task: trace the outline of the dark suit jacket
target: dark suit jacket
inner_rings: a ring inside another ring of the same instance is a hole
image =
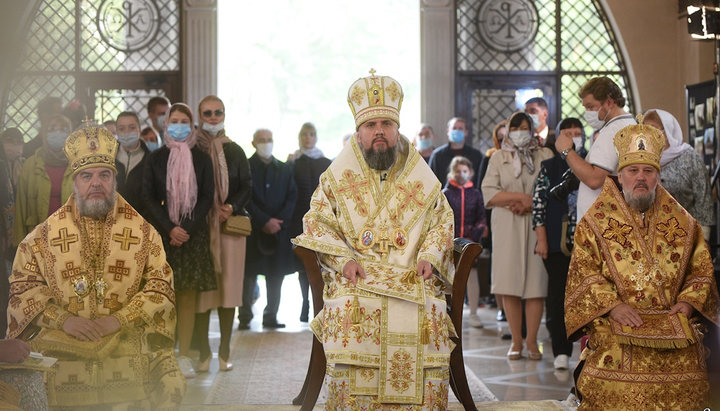
[[[312,195],[319,183],[319,177],[328,167],[332,161],[324,157],[314,159],[302,154],[301,156],[293,161],[293,171],[295,180],[297,187],[298,197],[293,216],[290,229],[290,236],[295,237],[303,232],[302,218],[309,209]]]
[[[289,230],[297,197],[297,190],[293,175],[291,166],[274,158],[266,165],[255,153],[249,160],[252,179],[252,197],[247,207],[250,214],[252,226],[252,233],[247,239],[246,274],[285,275],[295,271],[294,260],[290,241]],[[281,231],[273,235],[267,234],[261,230],[271,217],[283,220]]]
[[[145,207],[145,202],[142,195],[145,162],[149,159],[150,151],[142,141],[140,145],[143,155],[141,161],[126,175],[125,165],[116,160],[117,176],[116,175],[117,185],[117,192],[143,217],[147,220],[149,216],[146,212]],[[122,147],[118,147],[118,155],[125,155]]]

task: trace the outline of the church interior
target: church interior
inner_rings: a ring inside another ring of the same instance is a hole
[[[407,0],[419,31],[407,35],[417,40],[419,60],[405,63],[417,67],[415,110],[411,116],[435,128],[435,146],[446,144],[446,120],[458,116],[468,119],[468,142],[483,153],[492,146],[492,127],[518,109],[518,100],[542,96],[548,103],[548,125],[552,130],[564,117],[584,117],[578,90],[590,77],[607,76],[619,85],[627,101],[625,110],[634,116],[656,107],[676,116],[686,141],[702,156],[708,176],[715,185],[720,167],[720,147],[717,142],[720,96],[720,4],[715,0]],[[231,99],[219,80],[223,54],[243,55],[243,49],[220,49],[220,22],[224,0],[3,0],[0,6],[0,84],[1,130],[17,126],[26,141],[36,136],[39,124],[35,106],[46,96],[59,96],[64,104],[74,101],[85,105],[87,117],[99,123],[124,111],[137,112],[143,124],[147,118],[146,103],[151,96],[164,96],[171,102],[186,102],[193,110],[204,96],[212,94]],[[296,273],[285,277],[278,319],[287,326],[281,329],[264,328],[261,320],[266,298],[263,279],[250,328],[241,331],[235,318],[230,353],[234,369],[223,373],[214,357],[208,372],[187,380],[187,390],[180,410],[297,410],[300,403],[293,404],[305,379],[314,337],[308,323],[297,320],[302,301]],[[573,368],[580,360],[580,342],[575,342],[569,370],[554,369],[548,332],[542,323],[539,337],[543,360],[507,360],[509,324],[496,318],[497,308],[484,299],[478,311],[483,328],[464,325],[462,335],[465,370],[472,397],[478,409],[575,410]],[[407,16],[396,15],[380,1],[372,1],[362,19],[377,30]],[[330,75],[345,87],[373,67],[392,77],[394,68],[377,61],[366,61],[364,66]],[[325,137],[339,152],[341,131],[352,126],[343,88],[337,100],[321,102],[344,110],[348,116]],[[715,353],[709,371],[713,407],[720,408],[720,357]],[[230,134],[251,156],[251,132],[262,124],[242,124],[243,132]],[[296,143],[295,136],[276,134],[275,151],[290,153]],[[709,242],[717,279],[720,231],[713,225]],[[217,314],[211,315],[209,340],[216,359],[220,334]],[[303,24],[324,26],[322,6],[303,2],[301,8],[316,8],[317,20]],[[450,391],[449,410],[460,410],[464,407]],[[412,139],[417,124],[403,124],[401,131]],[[713,185],[713,204],[717,217],[720,189]],[[321,409],[328,394],[324,386],[314,409]],[[273,44],[263,44],[262,33],[258,33],[254,41],[272,51]],[[237,16],[238,25],[245,19],[263,19],[267,16]],[[253,101],[232,95],[240,104],[253,105]],[[244,78],[245,83],[264,82],[268,79]],[[314,84],[315,89],[328,89],[336,85]],[[308,56],[315,66],[323,65],[319,58]],[[380,50],[378,60],[393,50]],[[286,21],[287,25],[303,26],[297,21]],[[193,350],[190,357],[197,361],[198,352]]]

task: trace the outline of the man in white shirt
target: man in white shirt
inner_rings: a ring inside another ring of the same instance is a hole
[[[606,176],[614,174],[618,164],[618,156],[612,143],[617,132],[626,126],[636,124],[634,118],[623,109],[626,101],[619,87],[609,78],[604,76],[590,79],[581,89],[579,93],[585,110],[584,118],[593,129],[599,129],[599,135],[591,147],[585,159],[575,153],[572,138],[568,135],[557,136],[555,145],[556,149],[568,164],[580,181],[577,205],[577,216],[578,222],[600,194]]]

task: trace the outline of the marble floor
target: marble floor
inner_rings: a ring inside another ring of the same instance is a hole
[[[539,337],[542,350],[544,354],[541,361],[533,361],[526,359],[510,362],[506,357],[510,342],[500,339],[501,334],[509,332],[507,322],[499,322],[495,320],[496,310],[488,307],[481,307],[478,311],[483,323],[483,329],[472,328],[464,324],[463,331],[464,356],[466,367],[478,377],[499,401],[548,400],[564,400],[568,397],[572,383],[571,370],[558,371],[554,369],[550,343],[544,322],[541,326]],[[251,323],[251,329],[246,331],[237,331],[237,319],[233,333],[233,339],[237,339],[243,333],[283,333],[283,337],[297,338],[298,344],[303,346],[308,345],[308,324],[299,322],[299,314],[301,303],[297,274],[285,277],[278,321],[286,324],[287,328],[276,331],[269,331],[262,328],[262,310],[265,306],[264,291],[264,283],[260,277],[261,297],[254,306],[255,318]],[[188,381],[188,390],[183,402],[183,410],[212,409],[218,408],[213,406],[205,406],[218,371],[218,364],[215,358],[211,363],[210,371]],[[219,334],[217,317],[214,313],[211,318],[210,342],[215,354],[219,343]],[[579,353],[579,346],[577,342],[570,363],[570,370],[576,366]],[[294,393],[302,384],[301,379],[297,386],[288,388]],[[254,409],[244,407],[231,409]]]

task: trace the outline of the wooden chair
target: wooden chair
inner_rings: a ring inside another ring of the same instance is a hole
[[[462,238],[455,238],[454,243],[454,257],[456,270],[451,294],[446,296],[448,312],[458,335],[452,339],[456,346],[450,357],[450,385],[455,395],[462,404],[466,410],[477,410],[473,401],[467,381],[462,351],[462,318],[465,290],[470,270],[477,256],[482,250],[481,245]],[[300,393],[293,401],[293,405],[302,405],[300,411],[311,411],[315,405],[324,381],[326,370],[326,358],[322,344],[317,338],[313,338],[313,344],[308,369],[304,383]],[[295,247],[295,252],[303,262],[307,273],[312,293],[313,304],[315,315],[319,313],[323,306],[323,290],[324,286],[320,269],[315,252],[303,247]]]

